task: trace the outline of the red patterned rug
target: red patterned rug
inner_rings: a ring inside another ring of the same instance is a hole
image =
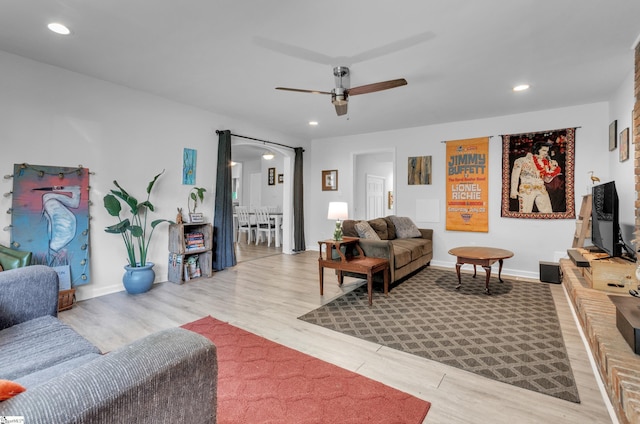
[[[217,420],[218,424],[243,423],[355,423],[422,423],[432,404],[355,373],[271,341],[208,316],[182,327],[205,336],[216,344],[218,359],[218,399]]]

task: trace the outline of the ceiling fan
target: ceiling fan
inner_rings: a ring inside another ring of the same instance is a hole
[[[324,91],[300,89],[280,87],[276,87],[277,90],[282,90],[300,92],[306,93],[331,95],[331,99],[332,103],[335,107],[338,116],[347,114],[348,97],[361,94],[365,94],[380,91],[407,85],[407,81],[404,78],[369,84],[352,88],[350,88],[349,77],[350,73],[348,67],[338,66],[333,69],[336,87],[330,92]]]

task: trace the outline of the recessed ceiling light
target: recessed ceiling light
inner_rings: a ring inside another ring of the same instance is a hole
[[[309,121],[308,125],[309,124],[311,126],[317,126],[318,124],[318,122],[316,121]]]
[[[52,23],[48,24],[48,27],[51,31],[61,35],[69,35],[71,32],[68,27],[62,24],[53,22],[55,23]]]
[[[526,91],[527,90],[530,88],[530,85],[526,84],[522,84],[520,85],[514,86],[513,89],[514,92]]]

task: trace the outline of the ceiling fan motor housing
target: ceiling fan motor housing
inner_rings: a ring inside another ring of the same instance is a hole
[[[344,88],[340,87],[338,87],[332,90],[332,103],[335,105],[343,105],[347,104],[347,96],[348,98],[347,92]]]
[[[348,89],[350,85],[350,77],[349,79],[350,72],[348,67],[338,66],[334,68],[333,73],[335,77],[335,86],[339,88]]]

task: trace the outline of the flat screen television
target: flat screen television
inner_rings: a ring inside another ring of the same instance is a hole
[[[614,181],[593,186],[592,191],[592,235],[591,237],[593,245],[603,251],[611,257],[621,257],[624,245],[621,236],[619,221],[619,201]]]

